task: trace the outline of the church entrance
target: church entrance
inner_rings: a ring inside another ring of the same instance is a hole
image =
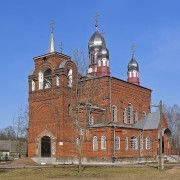
[[[41,139],[41,157],[51,157],[51,138],[47,136],[43,136]]]
[[[162,136],[162,153],[164,153],[164,136]]]

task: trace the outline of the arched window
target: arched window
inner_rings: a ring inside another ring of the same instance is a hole
[[[132,123],[132,111],[133,107],[132,104],[128,104],[128,122],[129,124]]]
[[[148,136],[146,139],[146,150],[149,150],[150,148],[150,138]]]
[[[128,150],[128,137],[125,137],[125,150]]]
[[[146,112],[144,111],[143,110],[142,115],[143,118],[146,117]]]
[[[93,150],[96,151],[98,150],[98,140],[96,136],[94,136],[93,139]]]
[[[43,88],[46,89],[51,88],[52,84],[52,79],[51,75],[52,75],[51,69],[48,69],[44,72],[43,77]]]
[[[72,87],[72,69],[70,69],[72,68],[68,69],[68,74],[67,72],[68,76],[68,87]]]
[[[123,123],[127,123],[126,108],[123,108],[122,113],[122,115]]]
[[[115,149],[118,150],[120,149],[120,137],[117,136],[115,139]]]
[[[131,139],[131,149],[133,150],[137,150],[138,149],[138,145],[136,136],[132,136]]]
[[[40,89],[47,89],[52,87],[52,73],[51,69],[47,69],[44,71],[40,71],[38,74],[39,88]]]
[[[107,137],[103,136],[101,138],[101,149],[106,149],[106,138]]]
[[[134,112],[134,122],[135,124],[138,120],[138,111],[136,109]]]
[[[35,81],[33,79],[31,84],[32,86],[32,91],[35,91]]]
[[[114,104],[112,107],[112,121],[117,122],[117,108]]]

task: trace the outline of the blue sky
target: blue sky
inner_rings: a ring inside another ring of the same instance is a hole
[[[141,85],[152,89],[152,102],[157,104],[161,98],[166,105],[171,106],[174,104],[180,104],[180,69],[180,1],[178,0],[30,0],[0,0],[0,63],[1,69],[0,74],[1,78],[0,101],[0,129],[12,124],[14,115],[16,116],[19,108],[24,107],[28,104],[28,75],[34,66],[32,58],[47,53],[50,34],[50,29],[49,25],[52,19],[55,23],[55,28],[54,32],[57,51],[61,41],[64,45],[64,49],[63,53],[68,55],[75,49],[84,50],[87,54],[87,47],[89,39],[95,30],[95,23],[93,17],[98,11],[99,15],[99,31],[105,31],[106,44],[110,52],[111,70],[112,75],[124,80],[127,80],[127,66],[131,58],[131,51],[130,47],[134,42],[136,45],[135,56],[139,64],[140,70],[140,79]]]

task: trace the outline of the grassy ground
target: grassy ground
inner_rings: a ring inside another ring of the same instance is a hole
[[[58,179],[65,180],[77,179],[90,180],[100,179],[111,180],[117,180],[121,179],[125,180],[136,179],[149,180],[147,179],[156,180],[179,180],[180,178],[180,167],[176,167],[166,168],[165,170],[161,171],[155,168],[151,167],[97,167],[85,167],[83,170],[82,177],[78,176],[78,174],[77,167],[63,167],[41,168],[37,168],[33,168],[11,169],[0,169],[0,180],[29,180],[33,179],[38,180],[52,179],[54,180]]]

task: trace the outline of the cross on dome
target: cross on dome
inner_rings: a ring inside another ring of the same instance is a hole
[[[99,14],[97,12],[96,15],[94,16],[95,22],[95,26],[97,30],[98,24],[98,20]]]
[[[51,21],[50,25],[51,31],[52,34],[54,30],[54,24],[55,26],[54,21]]]
[[[134,55],[134,54],[136,46],[137,45],[133,44],[131,45],[132,55],[133,57]]]

